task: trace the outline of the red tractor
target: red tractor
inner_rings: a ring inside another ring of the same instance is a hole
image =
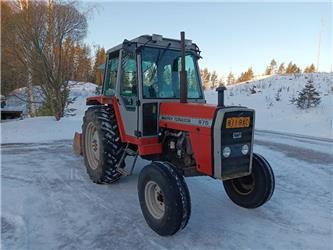
[[[157,35],[145,35],[123,43],[107,51],[102,95],[87,98],[88,108],[83,119],[82,134],[75,134],[74,149],[83,155],[88,174],[94,183],[112,183],[117,181],[123,176],[131,175],[138,156],[152,162],[141,170],[138,180],[138,194],[142,212],[147,223],[159,235],[172,235],[187,225],[191,212],[190,195],[184,177],[195,176],[208,176],[221,180],[230,199],[239,206],[247,208],[255,208],[261,206],[271,198],[275,185],[273,172],[268,162],[261,155],[253,153],[255,111],[249,108],[224,105],[224,88],[218,88],[218,106],[206,104],[197,61],[201,58],[198,46],[190,40],[185,40],[183,31],[180,40],[170,39]],[[126,156],[135,156],[132,166],[125,167]]]

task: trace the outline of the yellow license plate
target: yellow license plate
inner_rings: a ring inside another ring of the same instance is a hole
[[[232,118],[227,118],[226,124],[226,128],[242,128],[249,127],[250,125],[250,117],[230,117]]]

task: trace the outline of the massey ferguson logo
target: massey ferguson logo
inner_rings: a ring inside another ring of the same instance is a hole
[[[234,132],[233,135],[233,139],[238,139],[242,138],[242,132]]]
[[[184,124],[186,124],[196,126],[207,127],[211,127],[212,123],[212,120],[208,119],[196,118],[185,117],[179,116],[161,115],[160,120],[168,121],[173,122]]]

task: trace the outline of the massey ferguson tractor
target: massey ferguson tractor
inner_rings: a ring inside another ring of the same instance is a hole
[[[152,162],[141,170],[138,179],[138,197],[143,215],[148,225],[157,233],[164,236],[173,235],[187,225],[191,212],[190,195],[184,177],[197,176],[209,176],[222,181],[227,194],[234,203],[245,208],[255,208],[261,206],[271,198],[275,185],[273,172],[268,162],[260,155],[253,152],[255,115],[255,111],[246,107],[224,106],[224,87],[218,88],[218,105],[206,104],[197,60],[201,59],[199,47],[190,40],[185,40],[184,32],[181,32],[181,40],[164,38],[160,35],[145,35],[123,43],[107,51],[102,95],[87,98],[88,108],[83,119],[82,134],[76,133],[74,141],[74,150],[83,156],[87,171],[92,181],[99,184],[116,182],[123,176],[131,175],[138,156]],[[126,156],[135,156],[131,166],[124,165]]]

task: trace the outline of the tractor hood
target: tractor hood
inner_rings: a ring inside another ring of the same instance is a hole
[[[170,128],[179,129],[179,126],[185,126],[189,128],[189,130],[202,128],[207,131],[207,130],[212,128],[214,116],[217,109],[215,105],[204,104],[200,103],[172,103],[166,102],[160,104],[160,113],[159,115],[160,127],[166,127]]]

